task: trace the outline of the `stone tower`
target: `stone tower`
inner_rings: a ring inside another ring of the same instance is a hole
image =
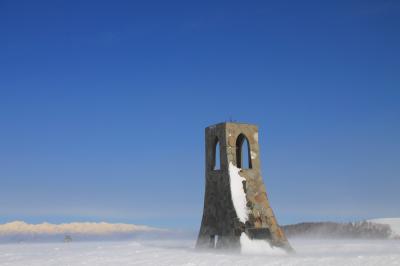
[[[206,180],[204,207],[201,226],[196,245],[197,248],[235,248],[240,249],[244,241],[265,240],[272,246],[282,247],[288,251],[292,250],[283,231],[279,226],[268,200],[260,169],[258,134],[258,129],[256,125],[237,123],[222,123],[205,128],[206,168],[205,172]]]

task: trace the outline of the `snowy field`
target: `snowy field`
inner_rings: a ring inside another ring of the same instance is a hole
[[[293,255],[261,254],[229,254],[217,252],[197,252],[193,249],[194,241],[179,240],[173,241],[156,241],[131,242],[127,241],[115,242],[88,242],[9,244],[0,244],[0,266],[17,265],[26,266],[33,265],[38,266],[55,265],[59,266],[70,265],[179,265],[253,265],[341,265],[361,265],[366,266],[373,265],[400,266],[400,240],[394,240],[302,240],[290,240],[297,253]]]

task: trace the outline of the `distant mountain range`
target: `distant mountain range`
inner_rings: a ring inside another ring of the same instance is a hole
[[[165,235],[168,235],[169,231],[164,229],[156,228],[143,225],[138,225],[117,223],[113,224],[102,222],[98,223],[88,222],[81,222],[58,224],[43,223],[39,224],[31,224],[21,221],[16,221],[4,224],[0,224],[0,242],[50,241],[61,240],[65,238],[75,240],[94,240],[107,239],[111,240],[118,239],[127,239],[137,237],[157,237]]]
[[[349,238],[372,239],[400,239],[400,218],[381,218],[358,222],[343,223],[329,222],[307,222],[282,226],[283,229],[289,238],[301,237],[302,238]]]
[[[55,224],[46,223],[36,224],[31,224],[21,221],[16,221],[4,224],[0,224],[0,243],[11,242],[21,242],[68,241],[105,240],[154,239],[184,238],[191,239],[196,237],[197,232],[169,230],[140,225],[117,223],[113,224],[104,222],[96,223],[91,222]],[[325,222],[307,222],[282,226],[283,229],[289,238],[345,238],[370,239],[400,239],[400,218],[380,218],[359,222],[347,223]]]

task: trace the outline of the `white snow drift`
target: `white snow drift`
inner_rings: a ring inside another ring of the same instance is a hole
[[[332,240],[328,241],[314,240],[302,240],[298,239],[291,242],[297,254],[287,255],[272,254],[262,255],[253,254],[247,255],[218,252],[196,252],[194,245],[195,241],[149,241],[131,242],[127,241],[117,242],[82,242],[60,243],[22,244],[6,244],[0,245],[0,265],[15,266],[65,266],[69,265],[102,266],[136,265],[179,266],[213,265],[226,266],[242,266],[246,265],[259,266],[263,265],[288,266],[344,266],[348,265],[357,266],[400,266],[400,241],[380,240],[371,241],[365,240]]]
[[[272,255],[285,255],[286,253],[283,249],[276,247],[272,247],[268,242],[264,240],[260,240],[250,239],[246,234],[242,233],[240,237],[241,251],[242,254],[251,254]]]

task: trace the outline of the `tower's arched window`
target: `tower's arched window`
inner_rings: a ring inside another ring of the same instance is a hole
[[[250,147],[249,142],[247,138],[244,134],[240,134],[237,139],[236,144],[236,155],[237,167],[240,168],[244,169],[248,169],[252,168],[252,165],[250,153]]]
[[[219,170],[221,169],[220,152],[221,151],[220,147],[220,143],[217,137],[215,142],[214,149],[214,155],[213,170]]]

